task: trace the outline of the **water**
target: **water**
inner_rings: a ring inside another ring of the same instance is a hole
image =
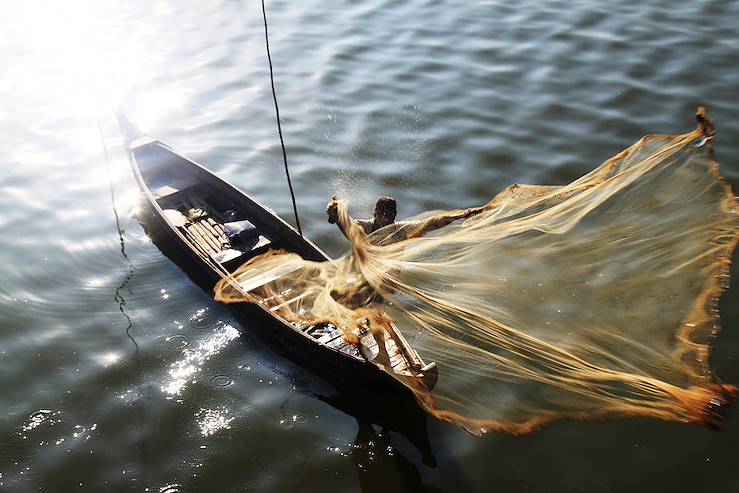
[[[558,491],[739,491],[735,457],[739,421],[730,415],[723,432],[641,419],[591,423],[565,422],[521,439],[493,434],[480,440],[442,423],[398,424],[357,399],[329,398],[336,390],[315,375],[291,363],[246,329],[239,337],[237,321],[155,249],[133,216],[138,196],[111,111],[120,104],[138,125],[240,186],[290,220],[291,207],[281,164],[257,2],[55,2],[34,0],[6,5],[0,25],[0,50],[5,67],[0,82],[0,479],[2,491]],[[364,2],[267,2],[283,127],[305,233],[333,256],[348,246],[324,217],[325,202],[335,193],[351,198],[356,215],[369,214],[373,200],[382,193],[397,197],[402,217],[426,210],[480,204],[512,182],[563,184],[579,176],[648,132],[687,132],[696,105],[706,104],[719,127],[716,152],[725,178],[739,183],[739,101],[736,96],[739,5],[734,2],[554,2],[372,1]],[[723,296],[721,312],[724,331],[718,338],[712,364],[719,378],[739,383],[739,296],[736,285]],[[109,191],[113,184],[125,249],[121,249]],[[100,121],[110,155],[110,170],[104,158],[95,117]]]

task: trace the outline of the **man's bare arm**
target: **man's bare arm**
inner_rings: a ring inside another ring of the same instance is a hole
[[[446,214],[441,214],[428,218],[418,226],[410,231],[409,230],[408,238],[413,238],[422,236],[429,232],[445,226],[457,220],[471,217],[487,210],[490,207],[486,205]]]
[[[328,222],[332,224],[336,224],[347,239],[350,239],[347,230],[348,225],[339,219],[338,210],[338,200],[335,195],[328,204],[326,210],[328,217]],[[369,233],[371,229],[371,221],[353,219],[349,218],[349,220],[357,224],[365,233]]]
[[[326,210],[328,217],[328,222],[332,224],[337,224],[337,225],[344,235],[344,236],[348,238],[347,232],[345,230],[344,226],[341,221],[338,220],[338,199],[334,195],[327,205]]]

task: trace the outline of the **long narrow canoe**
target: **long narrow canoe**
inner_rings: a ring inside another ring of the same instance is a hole
[[[206,280],[208,289],[233,272],[246,261],[271,249],[280,249],[296,253],[306,260],[329,261],[328,256],[273,212],[200,165],[178,154],[165,144],[139,131],[121,114],[117,114],[134,175],[145,196],[158,231],[173,243],[186,271]],[[361,338],[359,347],[346,342],[340,329],[329,324],[315,325],[291,323],[280,316],[277,308],[257,303],[239,303],[230,307],[252,321],[267,327],[271,335],[282,341],[291,353],[311,362],[310,366],[332,372],[342,372],[343,377],[358,382],[396,381],[372,362],[379,352],[376,341],[369,333]],[[398,332],[395,339],[385,336],[385,342],[391,365],[384,364],[401,380],[416,375],[430,390],[436,382],[437,372],[435,363],[426,364]],[[246,292],[286,274],[289,269],[267,275],[239,288]],[[298,303],[305,293],[297,293],[288,303]]]

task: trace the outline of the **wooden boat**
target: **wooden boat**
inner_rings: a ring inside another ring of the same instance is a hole
[[[118,119],[134,175],[150,206],[150,211],[161,234],[173,241],[174,248],[181,251],[185,270],[206,279],[206,288],[212,289],[216,282],[227,276],[248,260],[271,249],[281,249],[296,253],[306,260],[329,261],[328,256],[273,212],[198,164],[178,154],[165,144],[140,132],[119,112]],[[360,338],[360,347],[346,343],[341,330],[329,324],[313,325],[291,323],[278,314],[278,307],[301,300],[302,294],[298,294],[277,307],[255,303],[241,303],[229,306],[250,320],[268,328],[269,335],[279,339],[291,354],[297,354],[312,367],[331,372],[341,372],[346,379],[368,381],[398,382],[371,362],[379,352],[376,341],[369,333]],[[385,335],[385,343],[392,370],[399,379],[418,377],[429,390],[437,381],[436,363],[425,364],[399,332],[395,339]],[[246,292],[275,279],[279,272],[258,282],[238,286]],[[238,236],[225,234],[233,231],[235,225],[246,226],[247,239],[237,242],[244,230]]]

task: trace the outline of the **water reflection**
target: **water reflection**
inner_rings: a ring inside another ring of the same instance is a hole
[[[177,483],[172,483],[161,487],[158,491],[160,492],[158,493],[179,493],[181,490],[181,485]],[[148,487],[147,490],[148,492]]]
[[[107,367],[113,365],[120,360],[121,356],[119,353],[114,352],[110,352],[106,353],[96,356],[95,358],[102,366]],[[138,352],[138,346],[136,346],[137,350]]]
[[[380,426],[385,430],[391,430],[405,436],[419,452],[425,465],[431,467],[436,467],[437,463],[430,444],[427,428],[428,415],[420,409],[408,392],[400,391],[381,392],[377,393],[365,390],[359,391],[354,391],[347,389],[342,389],[337,393],[331,396],[327,396],[315,394],[318,399],[355,418],[360,425],[360,429],[366,424],[372,424]]]
[[[127,321],[126,334],[133,344],[135,348],[135,355],[139,354],[139,345],[133,337],[130,332],[133,326],[133,322],[125,310],[126,302],[123,296],[123,292],[127,289],[130,293],[130,288],[129,284],[134,274],[134,266],[127,253],[125,246],[124,231],[121,225],[120,216],[116,204],[116,197],[111,168],[110,158],[102,126],[99,118],[96,114],[96,122],[107,170],[109,190],[111,205],[114,216],[120,247],[121,256],[125,259],[128,267],[128,271],[126,276],[117,288],[114,295],[114,299],[118,305],[119,310]],[[92,94],[90,90],[90,97],[92,100]]]
[[[385,493],[389,491],[411,491],[442,492],[443,490],[433,486],[423,484],[421,477],[416,467],[397,450],[391,441],[389,430],[383,429],[378,433],[368,421],[358,420],[358,430],[350,452],[351,459],[357,470],[361,492],[366,493]]]
[[[358,491],[359,473],[348,454],[372,440],[374,455],[383,454],[385,438],[416,466],[424,482],[436,482],[449,491],[533,491],[724,490],[735,476],[736,429],[719,434],[655,423],[609,423],[553,429],[522,441],[492,436],[478,442],[446,425],[431,425],[433,456],[423,420],[393,418],[365,398],[352,407],[352,395],[326,397],[332,408],[306,395],[322,384],[295,380],[291,386],[268,385],[264,368],[279,358],[266,349],[236,350],[234,340],[186,381],[187,403],[174,404],[160,388],[175,381],[168,371],[216,329],[224,313],[159,255],[137,224],[128,229],[129,203],[138,193],[108,110],[120,105],[140,125],[215,169],[282,214],[291,213],[274,127],[259,12],[238,2],[118,2],[31,0],[4,4],[0,48],[7,69],[0,81],[0,123],[4,153],[0,165],[1,242],[0,363],[3,373],[0,407],[7,416],[0,428],[0,490],[215,491],[293,491],[281,476],[306,480],[304,491]],[[479,202],[511,182],[564,183],[584,173],[590,164],[648,130],[681,130],[681,116],[700,102],[716,108],[724,159],[735,182],[737,141],[725,137],[739,134],[735,78],[737,2],[693,3],[583,3],[572,9],[528,3],[425,2],[399,3],[389,10],[379,1],[337,10],[331,2],[282,2],[273,14],[275,59],[279,86],[308,236],[336,255],[347,247],[322,213],[328,196],[343,188],[361,211],[378,195],[394,195],[402,206],[401,215]],[[136,360],[128,357],[134,349],[120,329],[128,324],[109,299],[128,271],[118,252],[93,109],[100,115],[110,151],[116,204],[135,276],[120,292],[141,350]],[[231,429],[203,439],[194,414],[224,405],[237,417]],[[716,360],[728,382],[737,380],[736,334],[725,331]],[[395,455],[369,464],[375,476],[402,470],[415,479],[388,485],[388,492],[416,482],[416,472]],[[101,422],[88,445],[75,447],[71,426]],[[161,327],[190,338],[186,351],[164,348]],[[36,409],[62,412],[32,430],[18,436]],[[736,289],[721,307],[728,326],[737,325]],[[407,123],[404,110],[417,104],[430,125]],[[123,358],[106,370],[93,359],[112,350]],[[300,404],[281,415],[278,408],[287,390]],[[338,444],[347,456],[326,456],[322,445]],[[430,465],[438,458],[437,470],[423,467],[408,435]],[[675,461],[701,465],[676,476]],[[204,304],[212,308],[190,322],[186,316]],[[237,381],[222,391],[226,378],[208,379],[220,372]],[[80,285],[88,279],[106,280],[97,289]],[[292,419],[300,411],[310,417],[302,427]],[[165,285],[171,296],[164,304],[157,294]],[[374,426],[360,430],[354,414]],[[181,461],[206,464],[195,472]],[[244,410],[233,398],[256,403]],[[90,106],[86,77],[97,103]],[[193,357],[179,366],[198,365]]]
[[[36,411],[30,415],[28,420],[21,428],[22,432],[27,432],[35,429],[45,422],[51,427],[60,422],[58,418],[59,412],[55,412],[47,409],[42,409],[37,411]],[[23,436],[24,440],[27,437]]]
[[[119,5],[89,0],[59,3],[53,0],[30,0],[4,5],[3,18],[12,20],[3,24],[3,39],[10,40],[0,51],[13,61],[10,72],[10,105],[4,106],[8,114],[14,114],[14,121],[32,120],[35,124],[28,129],[34,136],[44,140],[44,146],[20,146],[10,149],[12,162],[23,163],[25,168],[31,170],[67,164],[50,143],[62,142],[78,155],[88,154],[94,138],[87,126],[69,125],[68,121],[87,121],[94,115],[111,115],[114,110],[124,104],[140,124],[150,128],[165,115],[182,107],[187,99],[187,92],[179,81],[174,80],[169,83],[155,82],[160,73],[160,61],[174,47],[168,43],[151,43],[152,38],[161,40],[160,33],[152,26],[141,23],[134,30],[120,22],[127,9]],[[90,167],[82,184],[67,184],[70,189],[102,181],[103,167]],[[47,202],[25,197],[24,206],[48,208]],[[15,101],[23,101],[16,108]]]
[[[231,422],[236,418],[230,415],[229,409],[224,406],[220,406],[214,409],[208,409],[202,408],[196,413],[195,417],[202,436],[206,437],[212,435],[218,431],[231,428]]]
[[[229,342],[239,337],[239,331],[230,325],[225,325],[220,327],[197,344],[197,346],[191,349],[187,349],[182,352],[183,357],[171,365],[168,373],[168,377],[162,386],[162,391],[171,396],[180,395],[187,385],[196,382],[195,378],[206,361],[226,347]]]

